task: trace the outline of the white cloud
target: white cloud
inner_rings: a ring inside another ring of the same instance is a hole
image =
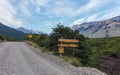
[[[73,25],[77,24],[81,24],[81,23],[85,22],[85,19],[79,19],[75,21],[74,20]]]
[[[20,2],[15,4],[16,5],[11,4],[9,0],[0,0],[0,14],[1,18],[0,16],[0,22],[1,22],[7,25],[12,26],[16,26],[14,25],[20,26],[20,24],[23,24],[23,19],[27,20],[28,17],[33,16],[34,16],[33,13],[37,14],[38,13],[41,11],[41,7],[47,6],[45,5],[47,4],[49,0],[26,0],[14,1],[10,1],[14,3],[15,2]],[[27,24],[27,21],[26,22]]]
[[[39,6],[36,8],[36,13],[39,13],[41,9]]]
[[[112,9],[108,10],[102,13],[104,13],[104,14],[96,19],[101,20],[107,19],[120,15],[120,5]],[[101,14],[100,12],[99,14]]]
[[[40,13],[40,11],[42,7],[46,7],[50,0],[30,0],[30,1],[36,8],[36,13]]]
[[[80,23],[93,21],[100,20],[107,18],[113,17],[119,15],[120,11],[120,6],[119,6],[115,8],[110,10],[104,11],[98,9],[107,4],[109,4],[109,2],[113,2],[114,4],[118,2],[120,2],[119,0],[88,0],[88,2],[86,4],[82,5],[82,4],[77,2],[76,4],[74,0],[19,0],[19,3],[14,5],[12,5],[9,1],[11,0],[0,0],[0,22],[7,24],[5,25],[17,26],[21,26],[26,23],[29,24],[29,21],[30,20],[37,19],[47,20],[51,20],[52,18],[52,22],[51,21],[49,22],[45,22],[47,23],[50,25],[51,25],[56,22],[60,21],[61,22],[65,22],[65,23],[70,20],[80,17],[83,17],[73,22],[73,24],[77,24]],[[23,22],[24,19],[27,22]],[[45,19],[43,19],[44,15],[45,17]],[[42,18],[39,17],[41,17],[42,14]],[[51,24],[49,24],[50,22],[51,22]],[[100,11],[102,12],[97,12]],[[39,21],[34,21],[37,22]],[[29,20],[27,19],[29,18]],[[54,22],[53,20],[54,18]],[[14,0],[13,1],[14,3]],[[49,18],[46,18],[47,17]]]
[[[0,9],[7,9],[6,11],[8,12],[8,11],[13,14],[16,14],[16,12],[10,3],[6,0],[1,0],[0,3]],[[1,11],[2,11],[3,10],[1,10]]]
[[[51,0],[35,0],[36,4],[38,4],[40,6],[46,6],[46,4]]]
[[[96,21],[96,19],[98,15],[96,14],[94,15],[93,15],[87,18],[86,21],[86,22],[95,21]]]
[[[118,5],[118,6],[109,10],[108,10],[101,12],[95,14],[86,18],[81,18],[76,20],[71,24],[73,25],[78,24],[82,24],[80,23],[86,22],[97,21],[102,20],[109,19],[116,16],[120,15],[120,5]]]
[[[53,3],[49,3],[46,7],[45,5],[45,14],[47,15],[51,15],[57,17],[62,17],[63,18],[67,16],[68,17],[74,15],[74,10],[76,6],[75,3],[69,0],[55,0],[57,1],[53,1]]]
[[[30,16],[31,14],[28,8],[28,6],[30,2],[31,1],[25,0],[21,0],[21,1],[18,6],[18,10],[22,11],[25,15]]]
[[[71,18],[75,16],[82,15],[85,13],[87,13],[94,9],[98,9],[107,3],[111,1],[107,0],[103,0],[105,1],[101,0],[89,0],[87,4],[86,2],[86,4],[81,6],[79,3],[79,5],[74,2],[75,1],[67,0],[61,0],[57,1],[58,0],[55,1],[51,4],[48,3],[48,5],[46,1],[47,6],[46,4],[46,6],[43,4],[46,10],[45,14],[48,15],[50,15],[60,17],[70,17]]]
[[[96,14],[91,16],[90,16],[86,18],[81,18],[74,21],[71,25],[73,25],[80,24],[85,22],[96,21],[96,19],[98,15]]]
[[[99,6],[99,5],[102,1],[101,2],[98,0],[90,0],[87,4],[81,7],[81,9],[84,9],[81,11],[88,11],[92,9],[97,6]]]
[[[20,23],[22,24],[22,21],[16,19],[15,16],[17,13],[17,12],[14,8],[9,2],[10,1],[5,0],[1,0],[0,3],[0,22],[1,22],[9,26],[15,26],[13,25],[20,26],[21,26]]]
[[[76,12],[76,15],[81,14],[87,13],[92,10],[95,9],[97,9],[104,5],[106,3],[110,1],[108,0],[103,0],[105,1],[101,0],[88,0],[90,1],[86,4],[78,8]]]

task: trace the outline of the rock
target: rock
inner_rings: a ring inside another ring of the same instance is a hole
[[[79,67],[78,70],[79,70],[81,74],[79,75],[108,75],[106,73],[102,72],[95,68],[85,67]]]
[[[109,75],[120,75],[120,54],[116,54],[109,56],[105,56],[100,59],[100,69],[105,72]]]

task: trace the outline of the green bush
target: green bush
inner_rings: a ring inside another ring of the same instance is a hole
[[[32,38],[32,41],[36,43],[41,47],[44,47],[49,48],[50,39],[48,35],[46,34],[34,34]]]
[[[78,58],[67,56],[63,56],[62,58],[66,61],[77,67],[83,66],[82,65],[82,64]]]
[[[107,55],[111,55],[116,54],[120,52],[120,37],[112,37],[108,38],[103,38],[89,39],[88,40],[89,45],[91,50],[89,51],[91,51],[89,55],[89,57],[87,61],[87,65],[94,67],[98,67],[99,63],[99,60],[102,56]]]

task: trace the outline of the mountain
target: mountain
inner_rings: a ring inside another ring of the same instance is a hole
[[[43,32],[33,30],[31,29],[26,29],[22,27],[18,28],[17,29],[17,30],[27,34],[41,34]]]
[[[26,35],[27,34],[25,34],[22,32],[18,31],[15,29],[5,25],[1,23],[0,24],[0,33],[1,35],[5,35],[11,37],[12,37],[19,40],[24,40],[24,39]]]
[[[72,27],[73,30],[75,30],[79,31],[79,33],[91,38],[107,37],[118,36],[120,36],[120,16],[116,16],[116,17],[109,19],[100,21],[86,22],[81,24],[77,24]]]

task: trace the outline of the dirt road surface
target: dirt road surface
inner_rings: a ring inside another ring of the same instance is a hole
[[[23,42],[3,42],[5,43],[1,43],[0,46],[0,75],[73,75],[75,74],[68,69],[64,68],[64,67],[59,65],[54,62],[47,59],[42,56],[38,55],[34,52],[33,52],[31,47],[25,43]]]
[[[55,56],[45,53],[44,53],[40,50],[32,47],[32,46],[29,45],[24,42],[2,42],[4,43],[0,43],[0,75],[104,75],[103,73],[95,70],[89,70],[89,68],[87,69],[79,68],[79,69],[73,66],[59,58]]]

